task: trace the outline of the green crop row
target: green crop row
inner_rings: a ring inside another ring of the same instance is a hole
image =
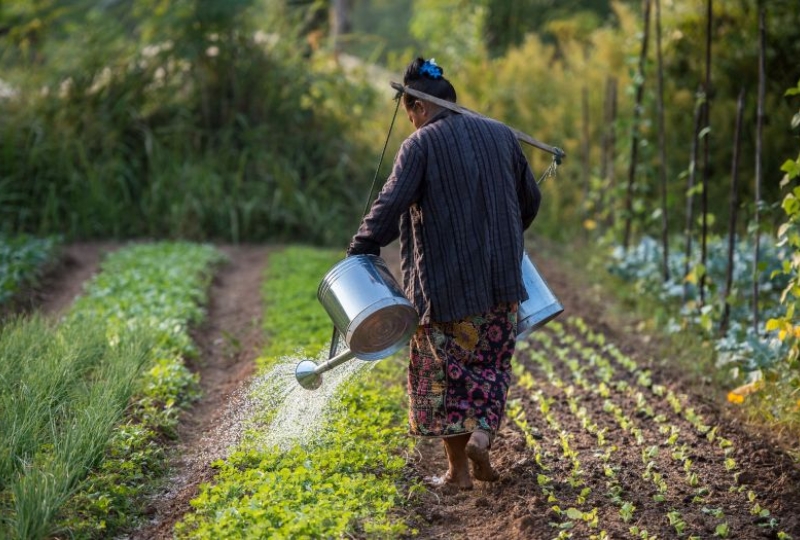
[[[59,241],[54,237],[37,238],[26,235],[20,235],[11,237],[0,234],[0,305],[7,303],[19,292],[22,287],[36,283],[47,263],[52,261]]]
[[[404,435],[403,391],[400,363],[389,360],[373,363],[351,360],[358,363],[352,372],[346,364],[335,368],[353,374],[332,392],[326,390],[327,380],[316,392],[299,388],[291,371],[306,351],[316,358],[321,350],[326,351],[331,339],[332,324],[315,297],[318,282],[336,260],[336,253],[302,248],[291,248],[271,256],[264,287],[267,308],[264,319],[269,343],[260,362],[265,382],[251,392],[270,395],[257,397],[257,401],[276,403],[275,396],[282,396],[271,411],[260,411],[261,417],[251,424],[244,439],[225,460],[216,461],[217,474],[212,484],[205,484],[192,503],[194,510],[174,528],[177,538],[268,538],[272,539],[366,537],[390,538],[411,532],[395,512],[407,499],[400,482],[411,442]],[[325,419],[315,423],[309,437],[295,439],[286,444],[282,424],[275,419],[279,410],[318,402],[317,414]],[[337,379],[332,371],[324,376]]]
[[[195,378],[183,365],[183,358],[194,353],[187,329],[204,315],[201,308],[213,264],[222,258],[212,247],[178,243],[138,244],[111,254],[64,319],[57,324],[37,316],[17,319],[4,326],[0,335],[0,355],[3,359],[0,376],[0,502],[0,536],[4,538],[40,538],[57,535],[85,538],[106,537],[133,522],[137,500],[164,463],[164,452],[157,443],[175,426],[180,405],[194,394]]]

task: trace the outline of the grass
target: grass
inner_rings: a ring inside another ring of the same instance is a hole
[[[0,418],[0,486],[5,494],[0,510],[4,519],[0,529],[6,538],[40,538],[54,534],[54,518],[90,469],[97,464],[116,424],[120,421],[152,343],[143,335],[127,338],[115,344],[109,343],[102,328],[88,321],[80,321],[57,328],[37,317],[29,320],[16,320],[5,326],[0,335],[0,356],[4,357],[0,403],[3,414]]]

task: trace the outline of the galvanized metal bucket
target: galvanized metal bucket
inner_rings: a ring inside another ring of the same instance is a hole
[[[318,288],[317,294],[318,298],[354,356],[363,360],[378,360],[389,356],[406,345],[418,326],[419,316],[388,269],[383,259],[374,255],[355,255],[340,261],[325,275]]]
[[[524,337],[534,330],[541,327],[564,311],[564,308],[542,277],[528,255],[523,251],[522,266],[522,275],[525,288],[529,298],[520,304],[518,314],[518,322],[517,335],[518,339]]]

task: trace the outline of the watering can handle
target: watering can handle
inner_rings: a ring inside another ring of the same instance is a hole
[[[334,327],[331,341],[328,358],[332,358],[336,356],[338,347],[339,339],[339,333],[335,325]]]

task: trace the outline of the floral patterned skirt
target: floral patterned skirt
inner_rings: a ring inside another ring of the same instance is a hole
[[[493,439],[503,417],[511,375],[511,359],[515,349],[518,305],[504,303],[485,313],[449,323],[434,323],[421,326],[412,338],[408,376],[409,414],[409,432],[415,436],[448,437],[483,430]]]

